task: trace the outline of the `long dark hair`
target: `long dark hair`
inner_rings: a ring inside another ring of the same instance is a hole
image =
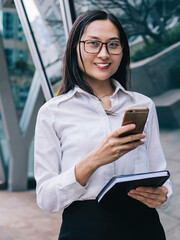
[[[118,81],[126,90],[129,85],[130,72],[129,63],[130,65],[129,47],[126,35],[123,28],[118,20],[112,13],[99,10],[94,10],[92,11],[88,11],[82,14],[78,17],[74,23],[70,32],[69,37],[67,42],[64,56],[63,61],[63,76],[60,89],[59,91],[59,95],[65,93],[74,88],[75,85],[78,85],[82,89],[92,94],[93,94],[93,90],[81,77],[81,72],[78,66],[77,57],[77,46],[82,36],[87,25],[96,20],[109,20],[115,25],[119,32],[120,37],[120,41],[123,48],[123,56],[119,67],[115,74],[111,77]],[[82,58],[80,53],[81,60],[84,67]]]

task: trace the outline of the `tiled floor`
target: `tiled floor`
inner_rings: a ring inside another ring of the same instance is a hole
[[[57,240],[60,226],[61,222],[61,213],[49,214],[44,212],[36,206],[35,193],[36,192],[32,191],[11,193],[7,191],[0,191],[0,240]],[[167,209],[159,211],[161,219],[165,229],[167,237],[167,240],[180,240],[180,150],[179,152],[180,144],[180,130],[176,131],[161,131],[161,139],[164,151],[167,158],[168,165],[168,169],[170,170],[174,187],[174,195],[170,205]]]
[[[58,234],[61,222],[61,215],[56,213],[57,214],[50,214],[43,211],[36,205],[35,196],[35,191],[21,192],[12,193],[5,191],[1,191],[0,194],[0,240],[54,240],[58,239]]]

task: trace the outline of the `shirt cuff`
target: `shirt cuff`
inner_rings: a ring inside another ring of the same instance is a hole
[[[169,179],[162,185],[164,186],[168,189],[167,200],[160,206],[156,208],[158,209],[163,209],[167,208],[172,197],[173,192],[172,189],[172,184],[170,180]]]
[[[81,184],[77,182],[75,175],[75,167],[73,167],[69,169],[68,170],[61,173],[60,174],[55,180],[56,192],[58,198],[60,203],[62,201],[64,206],[66,206],[70,204],[74,201],[78,200],[87,190],[86,189],[88,184],[85,185],[87,186],[82,186]]]

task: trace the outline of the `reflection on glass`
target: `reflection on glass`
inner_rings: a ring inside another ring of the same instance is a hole
[[[103,1],[87,0],[78,1],[80,0],[74,0],[74,5],[76,12],[76,16],[78,16],[82,13],[89,10],[98,10],[96,9],[103,10],[107,10],[107,9],[118,17],[120,17],[121,16],[123,12],[121,8],[122,3],[119,1],[107,0]]]
[[[8,169],[9,160],[10,158],[10,154],[8,145],[5,134],[2,120],[1,116],[1,112],[0,114],[0,158],[2,162],[0,164],[1,166],[0,167],[2,167],[5,172],[4,173],[5,176],[6,172],[7,174],[6,169]],[[0,176],[0,180],[1,179],[4,177],[2,176]]]
[[[65,37],[60,9],[60,5],[59,0],[47,1],[49,0],[33,0],[31,1],[27,0],[23,0],[24,5],[28,16],[29,21],[31,25],[42,61],[44,65],[48,79],[52,86],[54,94],[56,95],[58,90],[61,79],[61,63],[64,49],[66,40]]]
[[[28,176],[29,178],[33,178],[34,174],[34,137],[30,144],[29,148],[28,161]]]
[[[0,31],[2,35],[3,39],[4,50],[7,62],[8,71],[12,89],[14,99],[18,117],[20,119],[21,114],[23,110],[27,97],[29,90],[33,74],[34,74],[34,67],[28,48],[26,41],[20,21],[16,12],[11,10],[7,8],[7,9],[0,10]]]

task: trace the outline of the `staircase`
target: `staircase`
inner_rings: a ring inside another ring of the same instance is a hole
[[[178,89],[173,89],[169,90],[158,96],[152,98],[156,106],[157,112],[160,128],[169,128],[174,129],[180,127],[180,88]]]

